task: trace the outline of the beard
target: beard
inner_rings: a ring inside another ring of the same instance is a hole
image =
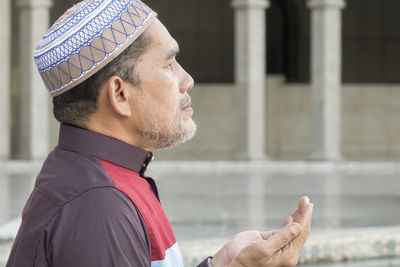
[[[190,101],[190,97],[188,96],[181,100],[177,109],[174,113],[169,115],[165,118],[157,120],[153,120],[155,119],[149,113],[145,121],[146,121],[141,131],[142,140],[146,140],[146,147],[152,147],[156,149],[168,148],[184,143],[189,140],[193,138],[196,132],[197,127],[194,121],[190,118],[185,122],[182,118],[183,107]]]

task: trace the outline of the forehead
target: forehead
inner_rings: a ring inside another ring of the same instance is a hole
[[[156,49],[160,51],[161,52],[167,53],[171,50],[177,50],[178,48],[178,44],[176,41],[170,34],[164,25],[157,19],[152,23],[152,24],[146,31],[147,36],[151,41],[151,45],[149,50],[153,50]]]

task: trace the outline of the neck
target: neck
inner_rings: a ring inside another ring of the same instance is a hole
[[[89,122],[85,124],[84,128],[97,133],[116,139],[137,147],[147,151],[151,151],[154,149],[150,146],[146,146],[147,142],[143,140],[139,136],[139,134],[131,134],[135,131],[131,131],[121,123],[117,120],[113,119],[104,119],[100,121],[92,117]]]

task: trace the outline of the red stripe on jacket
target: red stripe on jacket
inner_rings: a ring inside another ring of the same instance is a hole
[[[174,245],[176,241],[171,225],[162,208],[160,203],[153,192],[148,182],[137,173],[106,161],[101,160],[102,165],[118,189],[127,195],[132,201],[138,209],[145,222],[148,231],[151,248],[151,257],[152,261],[161,260],[165,259],[166,254],[165,251]]]

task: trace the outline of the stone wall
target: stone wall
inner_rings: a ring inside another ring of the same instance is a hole
[[[366,85],[354,84],[344,84],[342,91],[342,147],[343,155],[346,160],[379,160],[395,161],[400,159],[400,120],[398,116],[400,112],[400,85],[370,84]],[[233,85],[227,84],[199,84],[190,92],[195,110],[194,118],[199,126],[198,134],[192,141],[174,148],[157,152],[156,156],[160,159],[203,160],[235,159],[235,132],[239,127],[236,123],[235,117],[234,90]],[[301,160],[308,159],[311,148],[311,95],[310,86],[306,84],[286,84],[281,76],[269,76],[267,83],[266,104],[267,102],[266,145],[267,154],[271,160]]]

